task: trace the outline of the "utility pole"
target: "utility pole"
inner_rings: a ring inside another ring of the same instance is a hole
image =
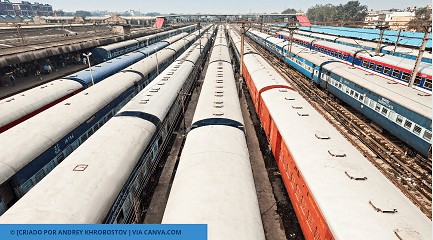
[[[239,84],[239,91],[238,93],[240,97],[241,95],[242,88],[241,84],[243,81],[243,68],[244,60],[243,62],[244,56],[244,48],[245,34],[249,29],[251,27],[248,27],[248,29],[246,29],[244,20],[243,22],[242,20],[241,27],[241,45],[240,62],[240,67]]]
[[[21,31],[21,24],[16,24],[16,26],[17,32],[21,40],[21,45],[23,46],[25,42],[24,38]]]
[[[87,54],[83,53],[83,57],[84,55],[87,59],[87,61],[90,71],[91,79],[92,83],[92,87],[95,84],[94,81],[92,70],[92,69],[90,61],[90,57],[92,54],[92,52],[88,52]]]
[[[201,45],[202,47],[201,42],[201,33],[200,35],[201,31],[200,33],[201,28],[200,21],[199,23],[198,21],[197,26],[199,33],[199,46],[200,53],[201,55],[202,51]]]
[[[181,98],[180,98],[182,106],[182,124],[183,132],[182,136],[185,137],[187,134],[187,130],[185,116],[185,102],[187,98],[187,96],[189,96],[192,94],[189,94],[182,89],[181,89],[179,93],[180,96],[181,94]]]
[[[379,39],[376,52],[376,56],[379,55],[380,55],[380,50],[383,38],[384,32],[385,30],[389,28],[389,26],[383,25],[378,25],[377,24],[376,29],[379,29],[380,31]]]
[[[298,29],[298,27],[294,26],[290,26],[286,28],[289,30],[290,34],[289,52],[289,58],[290,56],[290,55],[292,51],[291,51],[293,40],[294,31]]]
[[[394,56],[395,54],[399,39],[400,39],[401,32],[402,28],[399,28],[398,34],[397,37],[394,48],[392,55]]]
[[[424,53],[426,44],[429,38],[429,36],[432,30],[432,26],[431,25],[429,26],[424,26],[425,32],[422,42],[416,61],[408,87],[412,87],[414,83],[416,76],[418,72],[418,69]]]

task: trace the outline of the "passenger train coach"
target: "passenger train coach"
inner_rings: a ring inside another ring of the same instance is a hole
[[[81,146],[62,162],[48,175],[4,214],[0,218],[0,223],[42,223],[85,224],[108,223],[142,223],[145,211],[144,203],[150,196],[146,195],[147,184],[157,166],[160,159],[178,121],[178,117],[182,110],[182,101],[186,101],[180,91],[187,93],[191,91],[195,81],[194,74],[197,75],[202,62],[201,55],[207,53],[212,33],[212,29],[190,47],[172,64],[153,81],[139,93]],[[124,76],[117,75],[118,81],[125,81]]]
[[[266,135],[283,181],[306,239],[320,239],[324,240],[343,239],[357,240],[374,239],[421,239],[426,240],[432,238],[432,221],[423,213],[345,138],[319,113],[264,59],[246,42],[243,69],[245,81],[256,112]],[[236,32],[230,31],[231,43],[238,57],[240,50],[240,37]]]
[[[275,54],[281,59],[310,79],[316,84],[325,89],[369,118],[384,129],[391,133],[406,143],[425,157],[431,157],[432,119],[432,98],[431,94],[427,94],[400,84],[397,84],[381,77],[367,73],[361,69],[354,68],[347,64],[321,53],[302,46],[293,45],[291,53],[289,55],[287,43],[281,41],[282,40],[257,31],[249,31],[247,35]]]
[[[102,81],[108,77],[133,64],[141,60],[187,35],[187,33],[183,33],[175,35],[173,30],[170,38],[157,42],[156,39],[161,39],[162,35],[157,36],[151,35],[147,37],[152,44],[128,54],[123,55],[102,63],[96,65],[92,67],[92,72],[88,69],[83,70],[69,75],[60,79],[41,85],[4,99],[0,101],[0,133],[1,133],[26,120],[40,113],[64,100],[89,87]],[[164,34],[168,36],[169,32]]]
[[[81,92],[5,132],[0,135],[0,186],[0,214],[25,194],[69,155],[83,143],[111,118],[132,98],[180,55],[198,36],[200,32],[197,31],[189,35],[125,69],[96,85]],[[204,33],[203,29],[200,34]]]
[[[153,34],[149,36],[140,37],[135,39],[124,41],[104,46],[97,47],[92,49],[92,56],[95,62],[98,63],[106,61],[110,59],[115,58],[122,55],[127,53],[144,47],[164,39],[183,32],[190,33],[196,30],[196,25],[191,25],[180,28]]]
[[[331,35],[324,34],[320,33],[315,33],[307,31],[298,31],[295,32],[300,35],[304,36],[336,43],[353,47],[360,48],[370,51],[376,52],[378,46],[377,42],[373,42],[359,39],[355,39],[346,37]],[[383,43],[380,49],[380,53],[386,54],[409,59],[416,60],[419,52],[417,49],[410,48],[399,46],[395,49],[395,44]],[[432,53],[425,51],[422,58],[422,62],[428,63],[432,64]],[[289,33],[282,31],[276,33],[279,38],[289,38]],[[399,45],[403,43],[402,41]]]
[[[192,122],[180,158],[162,221],[165,224],[208,224],[208,239],[241,240],[264,240],[265,238],[245,136],[244,122],[240,106],[227,38],[223,27],[220,25],[209,60],[209,63]]]
[[[403,84],[408,84],[412,75],[415,64],[415,60],[389,55],[374,56],[365,49],[340,44],[299,35],[294,35],[293,42],[310,49],[349,63],[354,66],[357,66],[372,73],[385,76],[390,79],[395,80]],[[432,91],[432,73],[433,69],[431,61],[429,62],[421,62],[415,79],[414,86],[429,93]],[[289,44],[288,40],[289,36],[287,33],[280,32],[279,37],[287,41],[285,45]]]

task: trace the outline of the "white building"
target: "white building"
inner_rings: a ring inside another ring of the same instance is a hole
[[[415,12],[393,12],[391,13],[387,13],[385,19],[386,24],[389,25],[391,30],[399,30],[397,29],[407,30],[408,25],[409,21],[415,18]]]

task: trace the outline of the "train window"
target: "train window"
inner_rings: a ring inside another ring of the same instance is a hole
[[[372,70],[374,69],[374,63],[369,63],[369,67],[368,68]]]
[[[354,92],[353,90],[350,90],[350,95],[353,96]]]
[[[357,92],[355,92],[354,97],[356,99],[358,99],[359,95]]]
[[[362,65],[362,67],[367,67],[368,63],[368,61],[363,60]]]
[[[433,134],[429,131],[427,129],[424,133],[423,138],[428,141],[431,141],[432,135]]]
[[[432,80],[430,79],[425,79],[424,83],[424,87],[429,88],[427,89],[432,89]]]
[[[364,102],[367,106],[369,103],[369,98],[367,97],[365,97]]]
[[[402,76],[402,80],[408,81],[411,77],[412,76],[408,73],[403,72]]]
[[[388,111],[389,110],[385,107],[383,107],[381,112],[385,117],[387,115]]]
[[[361,102],[364,100],[364,96],[362,95],[361,96],[360,94],[359,99]]]
[[[87,140],[87,135],[88,134],[84,133],[81,138],[81,141],[82,143]]]
[[[58,163],[62,162],[65,158],[64,154],[62,153],[61,153],[56,157],[57,163]]]
[[[382,70],[382,65],[378,65],[377,63],[376,67],[376,71],[379,72],[383,71]]]
[[[416,125],[415,126],[413,130],[414,133],[418,135],[421,133],[422,128],[420,126]]]
[[[381,105],[380,104],[376,104],[375,110],[378,112],[380,111],[381,107]]]
[[[414,85],[420,85],[420,84],[422,80],[423,79],[419,76],[416,76],[415,80],[414,81]]]
[[[384,67],[384,72],[382,73],[387,74],[391,73],[390,72],[390,68],[386,67]]]
[[[404,125],[405,128],[410,129],[412,126],[412,122],[408,120],[407,119]]]
[[[396,78],[398,78],[400,74],[400,71],[395,69],[394,69],[392,73],[392,76]]]
[[[397,115],[396,122],[401,125],[401,124],[403,121],[403,117],[401,115]]]

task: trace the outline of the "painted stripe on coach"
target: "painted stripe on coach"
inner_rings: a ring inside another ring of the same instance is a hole
[[[125,116],[141,118],[142,119],[151,122],[157,127],[161,126],[161,121],[157,116],[147,113],[136,111],[124,111],[126,112],[122,112],[115,115],[114,117],[120,117]]]
[[[259,91],[259,94],[261,94],[266,91],[276,88],[284,88],[297,92],[294,88],[288,86],[282,85],[270,85],[272,86],[268,86],[263,88]]]
[[[206,118],[208,119],[204,119],[194,122],[191,127],[191,130],[201,127],[215,125],[219,125],[233,127],[238,129],[244,132],[244,125],[241,123],[237,121],[231,119],[223,118]]]

